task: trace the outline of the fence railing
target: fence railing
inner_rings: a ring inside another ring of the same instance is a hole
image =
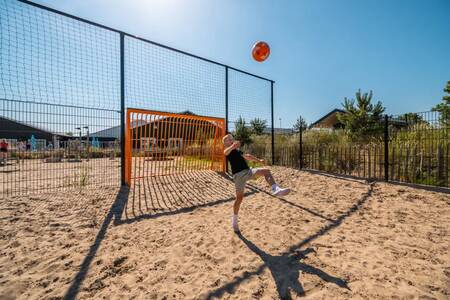
[[[341,130],[339,135],[332,131],[324,132],[304,131],[300,134],[292,135],[284,141],[276,144],[275,156],[277,165],[299,168],[318,170],[330,173],[353,176],[373,180],[384,180],[435,186],[450,187],[450,130],[448,120],[437,112],[425,112],[386,117],[383,121],[383,129],[373,135],[351,139]]]

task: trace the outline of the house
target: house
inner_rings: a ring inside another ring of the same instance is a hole
[[[120,140],[121,130],[120,131],[120,126],[115,126],[113,127],[108,128],[92,133],[90,133],[89,137],[91,138],[95,138],[98,140],[103,142]],[[132,122],[131,127],[134,128],[141,125],[145,124],[146,122],[142,120],[137,120]]]
[[[343,128],[343,124],[339,121],[337,117],[338,113],[345,113],[345,111],[338,109],[334,109],[316,121],[312,123],[309,127],[309,129],[316,130],[332,130],[339,129]]]
[[[18,141],[29,141],[33,136],[37,144],[37,148],[43,148],[49,143],[54,143],[55,140],[64,141],[70,139],[71,137],[62,134],[58,134],[42,128],[19,121],[15,120],[2,116],[0,116],[0,139],[6,139],[10,143],[12,148],[15,148]]]
[[[107,128],[90,134],[90,138],[96,138],[100,141],[111,141],[120,140],[121,134],[121,126],[115,126],[113,127]],[[141,132],[144,134],[151,135],[155,133],[148,132],[149,128],[144,126],[152,123],[163,122],[166,118],[169,123],[174,123],[174,121],[169,118],[164,117],[160,119],[152,121],[139,120],[135,120],[131,121],[130,127],[134,129],[132,131]],[[191,115],[195,116],[197,115],[189,111],[185,111],[178,114],[185,115]],[[151,137],[156,138],[156,136],[146,136]]]
[[[214,138],[215,132],[215,127],[210,121],[204,120],[192,120],[188,119],[180,121],[179,117],[161,117],[149,121],[143,120],[133,120],[130,125],[132,130],[131,137],[133,148],[139,148],[143,147],[148,149],[154,147],[166,148],[167,147],[177,147],[182,145],[187,145],[198,142],[203,143],[205,139]],[[109,141],[120,140],[120,125],[89,134],[91,138],[96,138],[101,141]],[[189,111],[184,111],[179,114],[195,116],[197,115]]]
[[[131,138],[134,148],[150,148],[154,147],[163,148],[167,148],[185,146],[196,143],[203,144],[206,140],[214,138],[216,133],[216,128],[209,120],[197,120],[187,119],[180,121],[180,119],[176,117],[161,117],[161,118],[140,124],[135,124],[132,128]]]

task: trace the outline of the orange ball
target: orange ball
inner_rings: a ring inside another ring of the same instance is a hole
[[[270,49],[269,45],[265,42],[264,41],[260,41],[255,43],[252,49],[252,55],[255,60],[259,62],[261,62],[265,60],[269,57],[270,53]]]

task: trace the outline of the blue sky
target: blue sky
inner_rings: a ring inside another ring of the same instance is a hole
[[[40,0],[36,2],[146,38],[270,78],[275,80],[275,119],[277,128],[281,117],[282,127],[290,127],[300,113],[308,122],[312,122],[334,108],[338,108],[345,97],[353,97],[356,90],[360,88],[364,91],[373,90],[375,100],[381,100],[390,114],[428,110],[442,99],[444,83],[450,79],[450,17],[450,1],[442,0],[421,1],[413,0],[320,1],[316,0],[299,1],[177,0],[88,0]],[[271,46],[271,56],[265,63],[258,63],[252,60],[250,55],[251,47],[256,40],[266,40]]]

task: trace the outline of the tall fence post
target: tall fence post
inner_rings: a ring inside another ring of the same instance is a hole
[[[302,133],[303,129],[301,125],[300,124],[299,137],[299,165],[300,169],[303,169],[303,155],[302,138]]]
[[[384,177],[385,181],[389,181],[389,130],[388,126],[389,124],[388,115],[385,115],[384,122]]]
[[[276,164],[275,163],[275,150],[274,131],[274,99],[273,95],[274,83],[275,82],[271,81],[271,127],[272,125],[271,132],[271,142],[272,160],[272,165]]]
[[[225,133],[228,134],[228,129],[229,107],[229,93],[228,76],[229,70],[228,66],[225,66]]]
[[[229,113],[229,80],[228,78],[229,70],[228,66],[225,66],[225,134],[227,134],[229,133],[228,129]],[[226,159],[225,160],[225,172],[228,173],[228,163]]]
[[[125,179],[125,91],[124,68],[124,37],[125,37],[124,33],[120,33],[120,89],[121,93],[120,98],[121,107],[120,114],[120,126],[121,130],[120,134],[121,148],[121,184],[124,185],[126,184]]]

